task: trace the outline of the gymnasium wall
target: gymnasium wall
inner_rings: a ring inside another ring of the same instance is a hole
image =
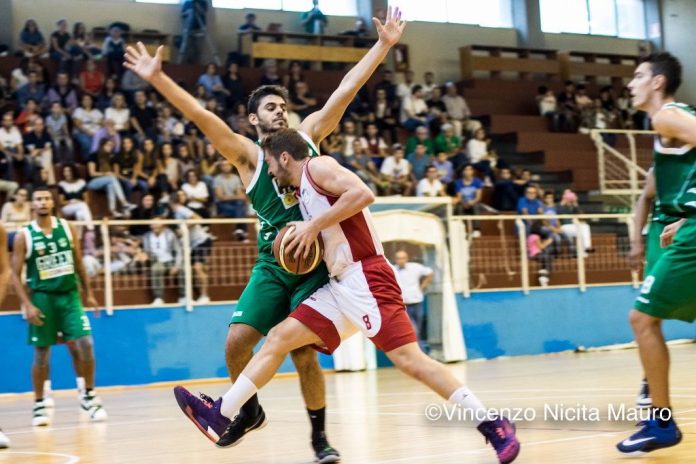
[[[627,314],[636,292],[633,288],[622,286],[589,288],[584,294],[575,289],[559,289],[535,291],[526,296],[519,292],[474,293],[468,300],[458,295],[458,306],[470,359],[549,353],[575,349],[580,346],[593,347],[631,342],[632,336],[627,321]],[[97,382],[99,386],[130,385],[227,376],[224,360],[224,345],[228,319],[234,308],[233,304],[196,307],[190,314],[182,308],[152,308],[117,310],[113,316],[90,317],[93,326],[97,363]],[[0,320],[0,348],[5,355],[0,380],[0,393],[29,391],[32,350],[26,343],[26,322],[17,315],[1,315]],[[54,389],[75,387],[69,355],[64,345],[53,348],[51,368]],[[678,322],[667,322],[664,326],[667,339],[696,338],[696,326]],[[333,368],[332,358],[320,354],[320,364],[327,369]],[[292,373],[293,365],[287,359],[279,371]],[[386,366],[385,357],[379,356],[379,366]]]
[[[675,55],[681,60],[683,67],[683,82],[677,97],[691,104],[696,104],[696,59],[696,53],[692,41],[694,24],[696,24],[696,9],[693,0],[662,0],[662,26],[665,49]]]
[[[117,20],[129,23],[137,30],[149,28],[172,34],[180,34],[179,6],[137,3],[127,0],[12,0],[12,37],[15,42],[25,20],[29,18],[36,19],[42,31],[48,36],[53,30],[58,16],[66,18],[72,23],[79,20],[84,21],[88,27],[103,26]],[[460,75],[458,47],[470,44],[517,46],[517,36],[514,29],[487,28],[465,25],[410,22],[402,41],[409,46],[411,65],[419,79],[426,70],[433,70],[440,81],[458,80]],[[632,40],[571,34],[544,34],[545,47],[558,49],[633,54],[637,52],[637,41]],[[219,52],[223,55],[237,49],[237,27],[244,22],[244,16],[249,10],[233,10],[216,8],[212,10],[209,19],[209,28],[212,33]],[[257,22],[262,28],[271,22],[283,23],[287,31],[300,31],[299,13],[262,10],[257,10]],[[355,18],[345,17],[330,17],[328,33],[339,33],[352,27]]]

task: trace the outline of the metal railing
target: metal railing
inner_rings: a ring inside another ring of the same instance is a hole
[[[652,136],[656,132],[641,130],[593,129],[590,135],[597,149],[598,159],[598,166],[599,186],[601,194],[616,197],[625,204],[632,206],[642,190],[647,172],[639,163],[638,150],[636,144],[636,136]],[[628,142],[628,154],[622,153],[606,141],[610,138],[616,139],[625,135]]]

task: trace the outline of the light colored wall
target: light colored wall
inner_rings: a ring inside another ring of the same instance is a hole
[[[545,48],[563,51],[598,52],[620,54],[637,55],[639,40],[625,39],[621,39],[613,37],[595,36],[580,34],[560,34],[544,33]]]
[[[683,67],[683,83],[676,97],[691,104],[696,104],[696,50],[693,44],[693,26],[696,21],[696,9],[693,0],[662,0],[662,12],[663,30],[665,49],[679,58]]]

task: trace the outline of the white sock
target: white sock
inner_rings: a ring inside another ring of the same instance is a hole
[[[79,393],[83,393],[85,390],[85,381],[84,377],[76,377],[76,381],[77,389]]]
[[[476,418],[475,422],[479,424],[487,419],[487,409],[479,399],[467,387],[462,386],[453,393],[449,398],[449,402],[460,405],[461,407],[471,411],[471,415],[467,414],[467,417],[471,417]]]
[[[225,416],[231,419],[237,414],[241,408],[258,390],[255,384],[247,377],[243,375],[240,375],[237,380],[229,390],[222,396],[221,413]]]
[[[49,394],[52,392],[52,388],[51,380],[45,380],[44,383],[44,392]],[[46,396],[45,394],[44,396]]]

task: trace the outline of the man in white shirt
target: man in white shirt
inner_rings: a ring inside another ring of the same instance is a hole
[[[416,84],[414,81],[414,72],[408,69],[404,74],[404,82],[397,85],[396,90],[396,97],[402,100],[406,97],[410,96],[412,92],[413,88]]]
[[[461,137],[463,128],[472,133],[482,126],[479,121],[471,119],[471,112],[464,98],[460,95],[458,95],[456,86],[453,82],[449,82],[445,85],[446,89],[446,94],[441,98],[447,108],[447,112],[451,119],[456,135]]]
[[[150,261],[150,271],[152,283],[152,289],[154,297],[153,305],[160,305],[164,304],[164,279],[165,275],[178,276],[177,282],[179,295],[179,304],[183,304],[185,296],[185,288],[183,268],[183,254],[181,245],[178,238],[174,232],[160,223],[153,223],[151,226],[151,231],[144,236],[143,243],[144,251],[148,254]]]
[[[386,195],[395,195],[400,194],[404,196],[409,196],[412,188],[411,175],[411,165],[404,157],[404,152],[403,147],[399,144],[393,145],[393,155],[386,157],[381,166],[380,172],[383,176],[384,182],[388,185]]]
[[[422,335],[422,331],[424,319],[424,310],[423,306],[424,296],[423,291],[429,286],[433,279],[433,270],[421,264],[413,262],[407,262],[409,257],[406,251],[400,249],[395,255],[395,263],[394,268],[399,285],[402,291],[403,300],[412,323],[418,336],[419,343],[424,342]]]
[[[432,197],[445,196],[444,186],[438,178],[439,174],[437,169],[434,165],[430,165],[426,168],[425,177],[418,182],[416,189],[416,196],[421,197]]]
[[[15,125],[12,112],[6,112],[2,118],[2,124],[0,127],[0,191],[6,191],[7,197],[11,197],[17,189],[19,185],[13,181],[13,166],[21,166],[24,171],[26,179],[30,179],[31,167],[24,155],[23,140],[21,133]]]
[[[432,96],[432,92],[435,87],[438,87],[438,85],[435,81],[434,74],[431,70],[424,73],[424,84],[422,85],[424,94],[424,100],[430,100]]]
[[[418,127],[428,124],[428,108],[423,96],[423,91],[421,85],[415,85],[412,90],[412,93],[408,96],[403,98],[401,108],[400,121],[403,127],[412,132]]]

